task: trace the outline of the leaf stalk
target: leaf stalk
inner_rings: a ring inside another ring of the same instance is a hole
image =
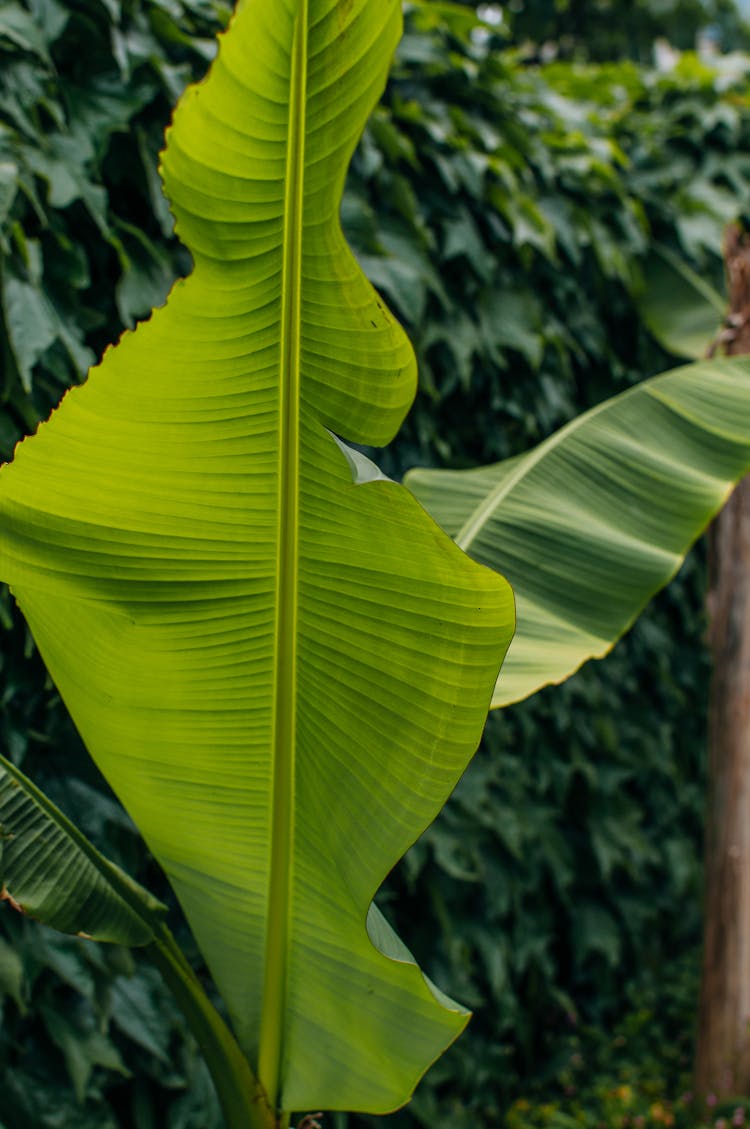
[[[268,1104],[262,1087],[226,1024],[206,995],[197,977],[166,926],[162,925],[153,942],[141,950],[158,969],[183,1013],[203,1055],[215,1086],[227,1129],[276,1129],[277,1122]]]

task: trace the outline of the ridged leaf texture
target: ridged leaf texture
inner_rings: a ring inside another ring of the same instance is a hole
[[[150,320],[125,336],[0,474],[0,575],[11,585],[85,742],[165,867],[272,1105],[284,1109],[337,1108],[384,1111],[404,1103],[425,1068],[459,1032],[467,1017],[426,981],[370,902],[388,871],[442,806],[475,749],[514,617],[508,585],[461,554],[404,489],[386,481],[362,482],[335,438],[381,445],[394,435],[415,392],[415,364],[407,338],[362,275],[342,236],[338,212],[347,163],[385,78],[401,25],[399,0],[246,0],[236,15],[207,81],[187,92],[176,112],[162,164],[165,187],[195,268]]]
[[[152,941],[166,913],[166,908],[95,849],[57,808],[34,785],[15,765],[0,756],[0,899],[8,901],[15,909],[61,931],[131,946],[146,945]]]
[[[737,482],[750,468],[750,360],[739,359],[707,362],[681,368],[647,381],[583,414],[530,452],[495,465],[468,471],[414,470],[404,481],[452,537],[474,558],[503,573],[512,583],[517,603],[517,631],[493,695],[493,708],[522,700],[546,684],[562,682],[588,659],[605,656],[647,603],[677,572],[689,547],[723,505]]]

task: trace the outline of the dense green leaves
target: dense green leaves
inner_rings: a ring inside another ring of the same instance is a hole
[[[15,958],[11,984],[0,971],[0,1081],[3,1091],[2,1124],[9,1129],[24,1129],[31,1125],[46,1129],[65,1129],[74,1124],[93,1129],[116,1129],[125,1122],[146,1127],[166,1125],[171,1129],[222,1129],[223,1124],[209,1076],[179,1012],[153,967],[136,965],[128,951],[112,945],[103,946],[52,932],[8,909],[5,924],[8,939],[0,942],[0,968],[6,969],[6,953]]]
[[[89,2],[74,7],[49,0],[42,5],[5,4],[0,23],[0,318],[3,329],[2,376],[5,407],[0,443],[7,458],[14,442],[40,415],[46,415],[66,386],[81,377],[110,338],[110,326],[132,323],[165,297],[178,266],[187,263],[168,238],[173,224],[159,190],[153,164],[169,108],[193,73],[213,54],[217,9],[202,0],[189,0],[169,6]]]
[[[522,0],[510,10],[503,22],[503,30],[521,44],[530,40],[536,45],[552,41],[560,53],[569,57],[601,60],[631,57],[647,64],[652,63],[655,41],[661,40],[680,50],[693,49],[700,35],[707,35],[711,42],[726,51],[749,47],[750,31],[746,21],[747,11],[735,0],[558,0],[553,5],[544,0]]]

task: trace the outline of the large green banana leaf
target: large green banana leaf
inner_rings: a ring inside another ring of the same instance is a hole
[[[231,1014],[238,1037],[275,1107],[388,1110],[406,1101],[419,1076],[463,1027],[467,1016],[427,982],[370,902],[389,869],[440,809],[478,742],[497,670],[513,629],[512,599],[508,585],[470,560],[437,528],[406,490],[386,481],[358,482],[335,437],[381,445],[394,435],[415,392],[414,359],[404,334],[361,274],[340,233],[339,205],[347,163],[384,80],[401,25],[399,0],[246,0],[233,21],[208,80],[187,93],[177,110],[162,164],[179,234],[194,255],[194,270],[152,318],[122,339],[0,473],[0,575],[12,588],[89,750],[132,814],[173,884]]]
[[[517,631],[493,695],[493,708],[520,701],[548,683],[561,683],[588,659],[605,655],[650,599],[677,571],[690,545],[725,502],[737,480],[750,469],[750,360],[723,360],[688,366],[645,382],[582,415],[527,454],[484,468],[465,471],[415,470],[406,475],[406,484],[458,543],[477,560],[501,571],[512,583],[517,601]]]

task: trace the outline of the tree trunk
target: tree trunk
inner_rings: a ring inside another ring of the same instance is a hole
[[[704,950],[694,1088],[699,1096],[750,1095],[750,476],[739,485],[709,533],[710,587],[709,591],[710,641],[714,664],[709,713],[709,799],[706,839]],[[728,355],[750,354],[750,238],[733,226],[726,235],[725,254],[731,311],[717,343]]]

